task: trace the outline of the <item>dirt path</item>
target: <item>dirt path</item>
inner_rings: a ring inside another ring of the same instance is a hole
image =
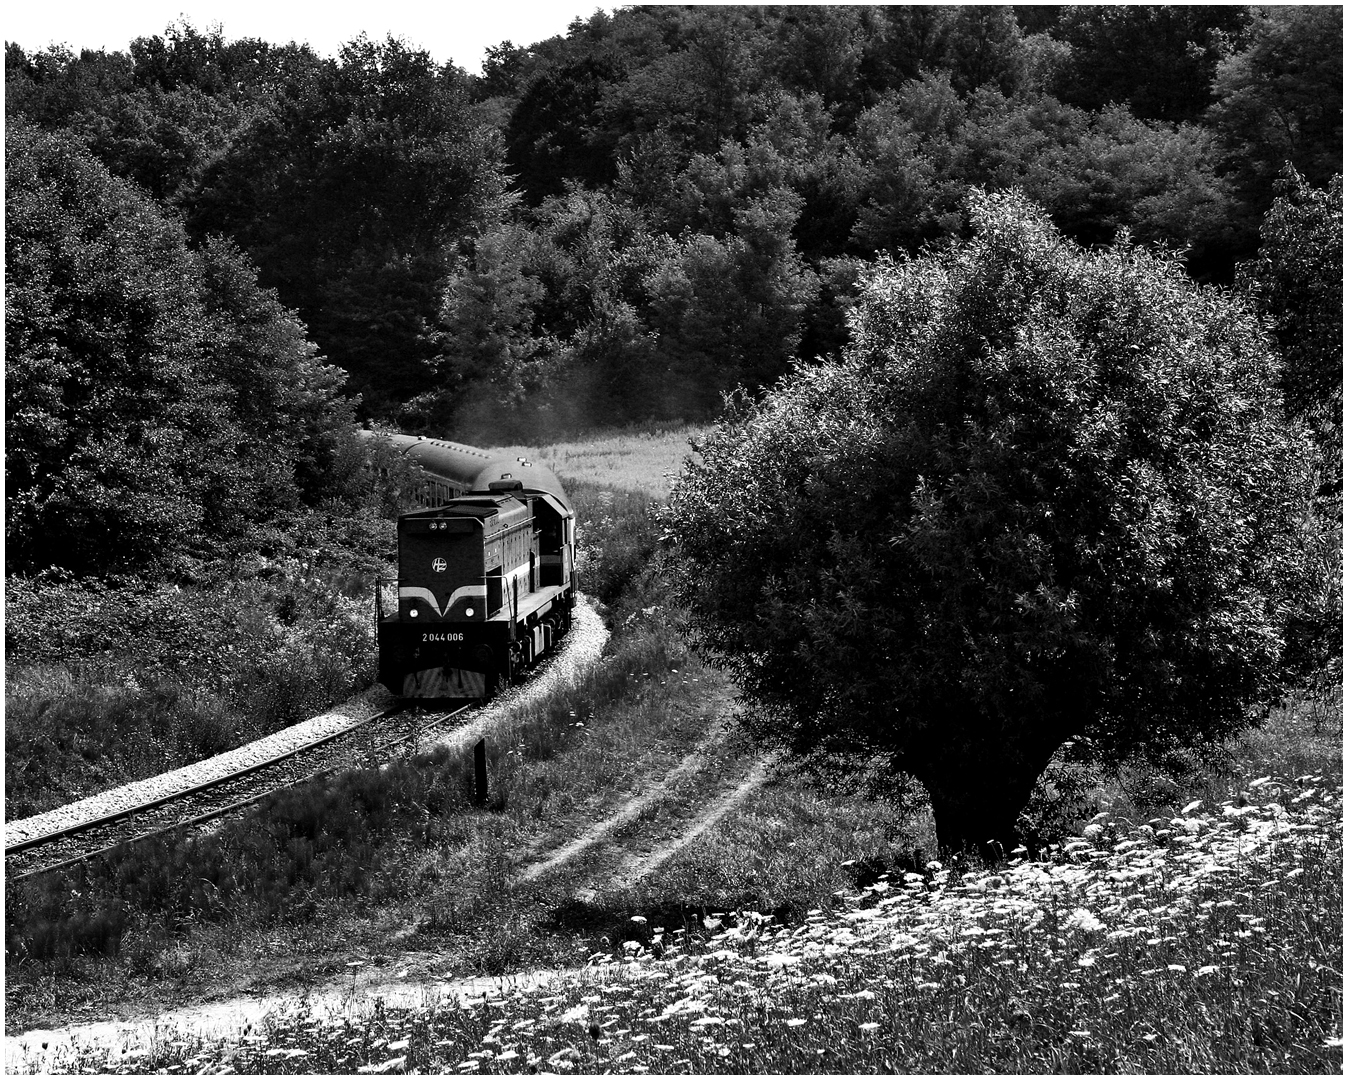
[[[708,751],[721,735],[716,731],[703,740],[651,789],[624,802],[591,826],[582,834],[555,851],[548,857],[528,863],[516,875],[516,880],[522,883],[535,881],[550,872],[563,866],[624,828],[637,822],[641,816],[669,798],[682,781],[706,769],[710,762]]]
[[[182,1031],[224,1038],[304,1002],[316,1015],[347,1016],[379,998],[387,1005],[421,1008],[458,999],[502,996],[512,991],[563,977],[603,979],[606,968],[527,972],[497,978],[427,979],[409,952],[407,969],[391,977],[354,972],[350,979],[333,979],[298,993],[236,998],[186,1007],[153,1017],[32,1031],[6,1038],[6,1071],[57,1062],[75,1046],[103,1044],[131,1053]],[[743,803],[771,778],[773,758],[726,763],[719,750],[723,731],[712,732],[647,792],[625,800],[580,835],[546,857],[526,864],[515,876],[519,882],[534,882],[607,844],[610,849],[575,894],[581,900],[593,900],[599,892],[629,887],[650,874]],[[690,785],[705,794],[713,785],[721,789],[713,797],[696,799],[691,808],[679,799]],[[635,825],[636,829],[616,842],[614,836]]]
[[[630,854],[611,872],[608,887],[615,889],[627,888],[644,878],[735,809],[767,782],[771,775],[773,759],[766,757],[755,762],[747,775],[729,791],[708,805],[685,825],[680,834],[645,852],[638,851]]]
[[[567,871],[575,884],[567,891],[587,904],[603,893],[627,889],[653,872],[740,805],[769,779],[773,758],[747,756],[731,747],[730,723],[723,715],[691,750],[660,776],[654,769],[645,776],[646,789],[605,808],[592,808],[592,822],[578,835],[558,845],[555,839],[542,839],[515,870],[513,880],[520,885],[532,884],[558,871]]]

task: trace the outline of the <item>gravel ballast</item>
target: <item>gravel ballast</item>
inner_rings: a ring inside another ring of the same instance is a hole
[[[169,798],[198,785],[222,778],[237,770],[258,764],[325,736],[342,732],[369,718],[388,705],[392,698],[382,686],[376,686],[328,712],[248,744],[181,768],[108,790],[34,816],[5,823],[5,843],[7,847],[63,829],[136,807],[156,799]]]

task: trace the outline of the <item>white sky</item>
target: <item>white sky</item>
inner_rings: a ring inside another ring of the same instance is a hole
[[[334,56],[341,45],[363,32],[376,41],[391,33],[415,47],[425,48],[438,63],[451,62],[476,75],[487,48],[508,39],[517,45],[527,45],[563,33],[575,17],[587,18],[600,8],[612,12],[614,5],[591,0],[388,0],[260,0],[10,0],[0,21],[5,42],[15,42],[30,53],[54,44],[65,44],[77,53],[83,48],[125,51],[134,37],[158,35],[182,16],[201,32],[219,24],[227,41],[252,36],[275,44],[308,43],[319,55]]]

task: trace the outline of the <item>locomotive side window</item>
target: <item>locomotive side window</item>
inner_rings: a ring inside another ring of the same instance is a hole
[[[501,565],[486,570],[486,585],[487,595],[486,610],[489,617],[500,610],[503,602],[503,582]]]

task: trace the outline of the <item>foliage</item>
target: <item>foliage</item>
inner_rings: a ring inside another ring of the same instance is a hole
[[[1290,414],[1301,418],[1320,418],[1330,426],[1323,439],[1326,450],[1341,454],[1342,414],[1343,229],[1342,174],[1331,177],[1325,189],[1316,189],[1289,165],[1277,186],[1278,195],[1261,228],[1261,245],[1257,259],[1243,268],[1243,281],[1253,292],[1261,310],[1271,317],[1283,360],[1283,392]]]
[[[1278,186],[1279,195],[1263,222],[1259,257],[1241,268],[1241,278],[1272,323],[1282,359],[1282,388],[1289,416],[1308,424],[1317,444],[1320,485],[1313,516],[1303,542],[1319,561],[1321,602],[1301,630],[1306,676],[1330,694],[1342,683],[1342,418],[1343,222],[1341,174],[1332,177],[1326,190],[1314,189],[1290,165]]]
[[[1341,1065],[1342,939],[1336,928],[1343,897],[1341,795],[1324,776],[1260,776],[1256,804],[1229,799],[1191,806],[1136,828],[1105,813],[1051,857],[984,871],[934,862],[910,871],[871,874],[804,914],[745,906],[701,914],[648,907],[611,925],[625,962],[562,978],[524,979],[425,1007],[347,1006],[333,1014],[312,1000],[227,1036],[174,1029],[129,1054],[78,1045],[23,1064],[55,1071],[428,1072],[517,1073],[523,1069],[670,1074],[876,1072],[1052,1073],[1329,1072]],[[108,932],[91,917],[80,927],[89,939]]]
[[[957,1059],[971,1070],[1123,1067],[1152,1071],[1326,1069],[1336,1061],[1340,955],[1334,919],[1342,907],[1340,739],[1271,725],[1255,733],[1242,773],[1141,815],[1110,807],[1060,852],[991,872],[957,863],[927,867],[887,807],[843,793],[775,782],[640,883],[592,905],[571,899],[578,885],[607,883],[603,864],[572,865],[534,889],[513,884],[509,871],[523,850],[550,851],[591,823],[590,808],[625,799],[643,755],[655,754],[663,775],[715,717],[723,682],[686,653],[663,604],[640,575],[615,607],[632,615],[589,677],[511,720],[489,745],[497,810],[460,813],[468,763],[435,757],[298,794],[262,815],[177,846],[124,851],[107,864],[7,889],[7,1006],[14,1025],[48,1028],[96,1000],[220,995],[234,984],[269,993],[267,971],[349,978],[353,995],[421,955],[434,955],[436,977],[636,957],[639,966],[590,967],[581,979],[532,986],[528,977],[446,1009],[403,1010],[344,1002],[332,1023],[317,1000],[240,1034],[159,1030],[144,1049],[121,1055],[82,1045],[60,1067],[101,1072],[230,1068],[269,1072],[388,1068],[514,1071],[524,1068],[763,1072],[940,1068]],[[719,743],[686,787],[699,809],[717,785],[708,772],[732,749]],[[669,822],[643,813],[624,842],[646,842]],[[626,539],[621,493],[614,492],[610,538]],[[603,505],[598,492],[577,492],[590,526]],[[1093,930],[1079,906],[1106,925]]]
[[[617,605],[625,594],[633,591],[635,583],[650,571],[658,543],[658,531],[652,512],[656,506],[647,495],[638,491],[616,491],[591,483],[573,483],[568,490],[582,524],[578,538],[577,565],[582,589],[606,605]]]
[[[481,78],[434,64],[424,50],[402,41],[351,40],[335,58],[179,23],[116,52],[6,49],[6,115],[69,134],[111,170],[183,215],[195,245],[221,233],[245,252],[330,361],[346,371],[364,415],[428,430],[555,434],[586,425],[708,416],[726,388],[766,388],[791,362],[837,351],[843,293],[819,292],[835,261],[917,249],[968,229],[961,207],[968,186],[1026,190],[1079,243],[1110,243],[1119,229],[1181,249],[1197,280],[1230,282],[1236,261],[1250,257],[1284,159],[1323,186],[1341,158],[1341,117],[1341,13],[1331,8],[1050,6],[1046,7],[633,6],[574,20],[565,34],[525,46],[505,42],[489,51]]]
[[[1219,62],[1213,85],[1216,100],[1209,110],[1210,121],[1223,140],[1230,169],[1247,193],[1254,214],[1263,215],[1273,198],[1273,182],[1289,163],[1314,186],[1323,186],[1342,169],[1342,110],[1338,88],[1342,85],[1343,11],[1337,6],[1263,6],[1253,9],[1243,46]]]
[[[859,203],[852,239],[863,248],[916,251],[920,244],[961,229],[960,209],[969,185],[1001,190],[1017,187],[1044,207],[1062,231],[1081,243],[1109,243],[1120,228],[1128,228],[1138,240],[1185,248],[1193,272],[1214,272],[1214,260],[1232,245],[1230,194],[1215,173],[1211,135],[1192,125],[1138,120],[1121,105],[1092,113],[1062,104],[1048,95],[1025,94],[1009,97],[990,87],[962,97],[944,73],[930,73],[901,87],[859,117],[854,148],[860,166]]]
[[[255,272],[231,244],[216,240],[193,252],[180,226],[133,187],[113,177],[68,137],[46,134],[19,120],[7,129],[6,480],[8,567],[11,571],[58,565],[83,572],[136,567],[241,531],[249,524],[338,490],[348,477],[334,467],[351,411],[339,396],[340,374],[320,362],[293,315],[257,284]]]
[[[498,210],[504,184],[495,137],[474,121],[457,71],[435,68],[428,54],[391,39],[379,45],[361,37],[343,47],[339,61],[319,64],[284,92],[271,94],[243,123],[225,151],[209,164],[190,200],[188,219],[194,233],[228,232],[263,268],[263,281],[300,312],[323,351],[352,375],[354,387],[378,402],[409,397],[423,383],[440,285],[455,240]]]
[[[674,487],[666,520],[678,570],[675,593],[689,606],[696,644],[735,677],[760,708],[755,728],[767,739],[804,751],[880,753],[929,789],[942,846],[960,848],[992,838],[1010,848],[1016,815],[1056,749],[1070,739],[1083,756],[1118,761],[1136,749],[1210,743],[1248,723],[1280,697],[1287,677],[1283,645],[1288,621],[1306,603],[1309,578],[1299,535],[1311,492],[1306,440],[1286,427],[1276,386],[1276,358],[1253,315],[1233,295],[1188,284],[1174,261],[1121,243],[1095,254],[1072,246],[1020,195],[975,195],[969,203],[976,235],[944,252],[880,266],[868,277],[851,324],[853,339],[841,363],[799,370],[758,405],[740,403]]]
[[[254,38],[227,42],[218,27],[202,33],[183,20],[155,36],[135,38],[126,52],[83,50],[78,57],[56,47],[28,56],[13,42],[6,50],[6,109],[9,116],[21,115],[46,128],[61,127],[75,134],[114,174],[132,180],[158,199],[184,205],[209,161],[223,151],[253,108],[283,84],[310,79],[320,60],[307,45],[273,46]]]
[[[694,210],[716,220],[675,239],[656,233],[644,213],[620,199],[576,189],[544,202],[531,216],[533,228],[508,223],[482,234],[448,283],[442,310],[443,328],[438,385],[409,404],[405,418],[430,427],[482,433],[477,438],[535,437],[633,417],[662,420],[708,417],[718,407],[721,393],[741,383],[766,386],[787,369],[818,293],[817,277],[805,265],[790,234],[801,203],[784,185],[760,192],[729,193],[719,208]],[[720,165],[709,158],[694,163],[711,171]],[[735,144],[726,144],[726,157],[739,158]]]
[[[220,753],[310,717],[373,682],[373,648],[367,577],[324,570],[318,549],[309,549],[304,564],[292,557],[235,564],[218,583],[177,588],[131,578],[115,584],[9,577],[6,588],[6,814],[20,818]],[[295,522],[311,543],[319,542],[312,522]],[[338,589],[355,581],[366,593],[351,599]]]
[[[1198,121],[1213,99],[1212,85],[1217,69],[1251,15],[1244,6],[1137,5],[1133,6],[1073,5],[1064,7],[1051,33],[1069,48],[1069,58],[1060,77],[1059,98],[1067,103],[1091,110],[1124,103],[1140,118],[1173,121]]]
[[[212,400],[220,390],[204,380],[205,327],[200,295],[192,286],[199,275],[180,232],[130,186],[115,180],[70,142],[18,124],[7,128],[6,239],[6,314],[7,538],[10,566],[30,566],[39,558],[84,569],[111,562],[142,563],[156,552],[200,536],[213,459],[226,455],[235,436]]]
[[[124,950],[124,929],[150,918],[172,935],[195,923],[256,919],[267,923],[307,921],[322,902],[336,898],[389,898],[407,891],[408,841],[414,854],[439,847],[448,836],[472,827],[474,748],[467,742],[456,750],[440,747],[381,768],[361,769],[286,790],[204,838],[167,836],[112,853],[104,859],[16,887],[9,894],[8,957],[34,963],[91,951],[115,955]],[[20,709],[7,708],[7,770],[31,785],[39,768],[61,763],[61,755],[113,752],[110,768],[123,756],[112,740],[151,741],[161,750],[190,715],[183,708],[147,718],[144,700],[163,687],[155,678],[162,665],[208,673],[222,693],[255,682],[283,691],[280,668],[313,671],[344,647],[341,668],[368,668],[371,648],[367,602],[353,606],[313,579],[282,579],[230,589],[202,604],[177,590],[99,590],[92,596],[30,582],[14,590],[7,652],[20,663],[61,655],[98,657],[108,670],[131,649],[143,649],[136,676],[100,695],[18,693]],[[646,678],[692,662],[678,636],[659,619],[629,618],[618,648],[606,663],[584,672],[537,703],[516,707],[491,733],[488,757],[495,811],[510,810],[530,830],[559,800],[555,789],[604,788],[631,770],[633,737],[627,719],[653,692]],[[648,568],[629,533],[638,532],[647,557],[655,542],[645,496],[596,490],[591,484],[577,498],[590,546],[585,586],[625,615],[637,615],[650,596]],[[681,751],[693,736],[698,689],[686,685],[677,714],[638,730]],[[42,625],[41,613],[63,599],[76,614],[74,640]],[[489,909],[511,897],[469,895],[481,884],[473,879],[461,899],[472,911]],[[30,811],[30,790],[8,783],[10,817]],[[230,718],[239,728],[257,718],[248,710]],[[635,531],[617,527],[614,519],[636,524]]]

